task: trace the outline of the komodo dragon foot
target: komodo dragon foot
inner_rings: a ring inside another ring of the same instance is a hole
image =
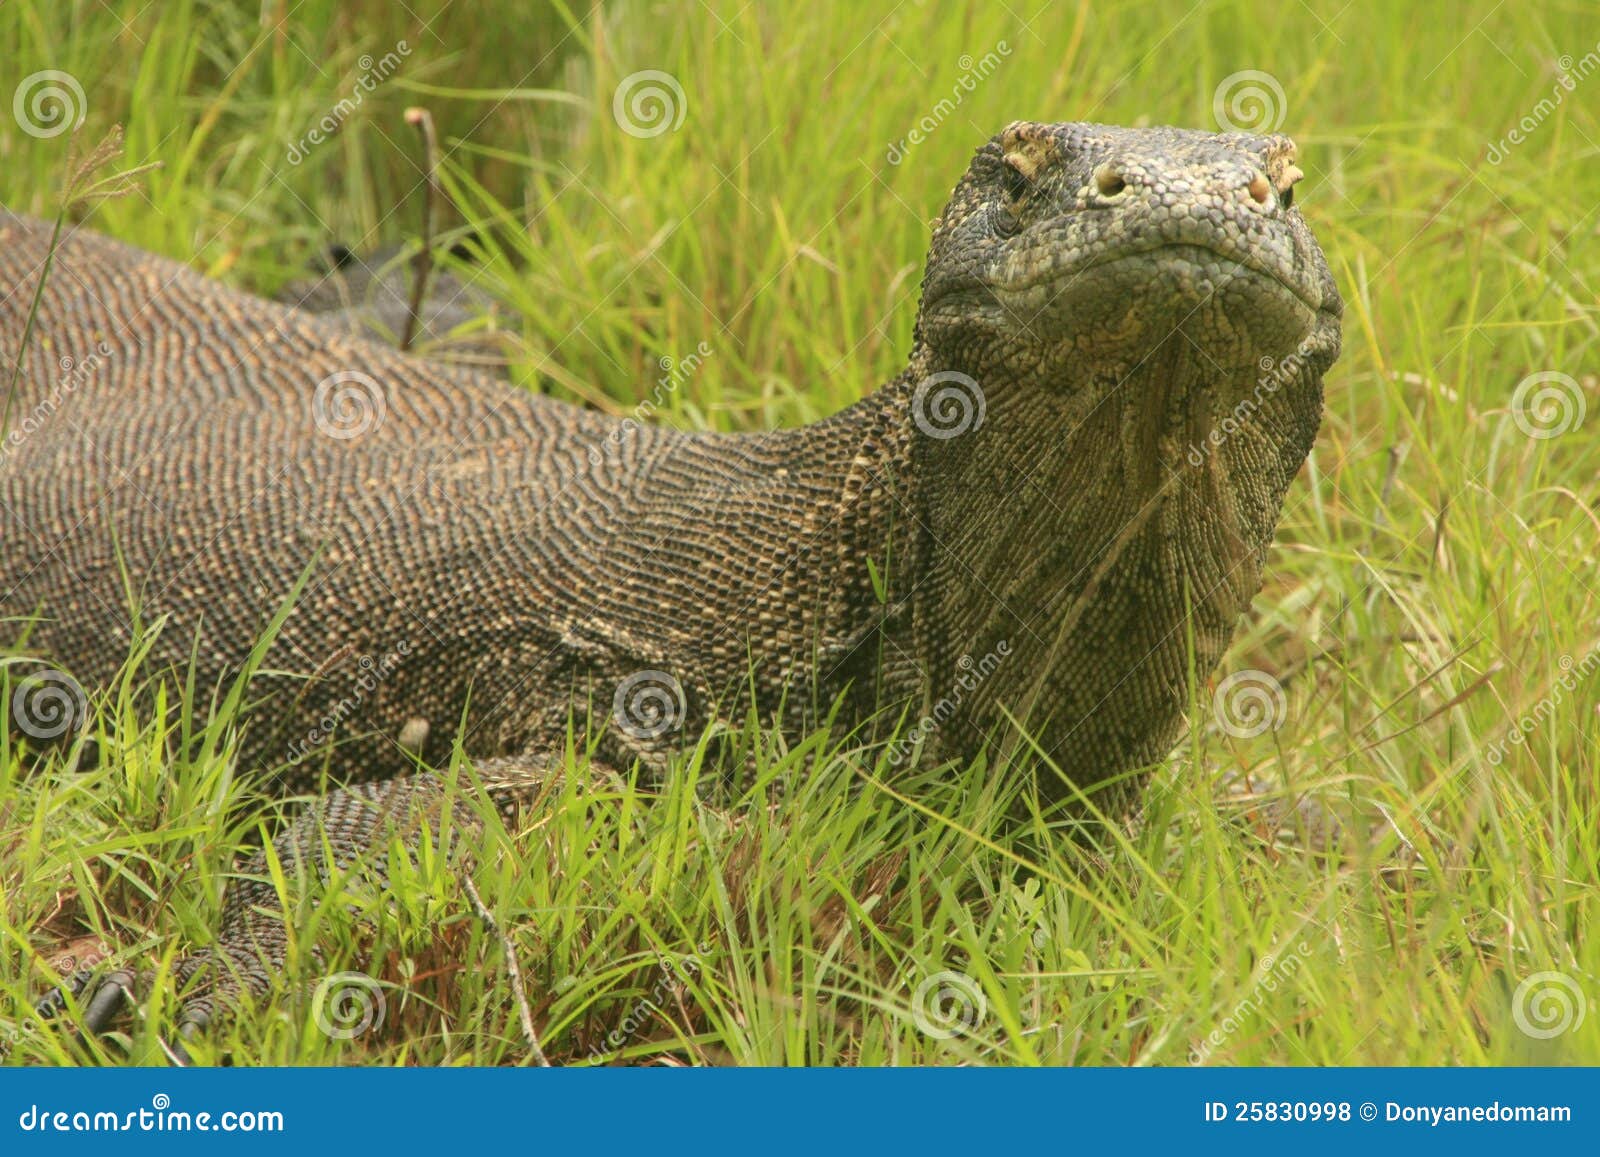
[[[397,848],[415,859],[425,840],[438,853],[454,856],[462,837],[472,839],[485,831],[482,811],[442,775],[423,773],[376,783],[354,785],[323,796],[241,866],[230,884],[214,944],[181,959],[174,970],[180,996],[176,1025],[181,1039],[192,1038],[242,1001],[266,996],[287,962],[290,939],[283,898],[274,883],[273,860],[286,878],[315,877],[325,888],[363,872],[381,889],[387,887],[389,854]],[[88,1035],[105,1035],[121,1011],[151,989],[156,975],[118,967],[109,970],[82,969],[35,1003],[35,1012],[42,1020],[58,1019],[76,1001],[80,1007],[79,1032]],[[489,798],[503,814],[532,800],[550,780],[551,760],[543,756],[480,761],[475,768]],[[174,1060],[186,1064],[187,1053],[179,1044],[166,1046]],[[457,857],[458,867],[470,867],[470,861]]]
[[[106,1031],[115,1015],[140,985],[140,979],[136,973],[121,967],[104,973],[100,968],[83,968],[75,971],[62,986],[51,990],[33,1003],[34,1014],[42,1020],[52,1020],[69,1011],[69,999],[81,1001],[86,993],[93,992],[93,998],[82,1003],[83,1013],[80,1027],[84,1033],[98,1035]]]

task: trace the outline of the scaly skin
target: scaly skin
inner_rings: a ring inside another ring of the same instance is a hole
[[[1255,591],[1285,493],[1317,433],[1323,372],[1338,355],[1340,301],[1320,250],[1287,195],[1298,175],[1287,138],[1019,122],[982,147],[935,226],[911,360],[902,375],[838,415],[809,427],[751,436],[645,428],[533,396],[477,374],[404,357],[323,320],[247,297],[173,264],[84,233],[67,238],[48,281],[0,473],[1,615],[37,617],[30,644],[89,688],[108,682],[131,645],[128,573],[142,623],[167,616],[152,659],[182,670],[194,650],[203,687],[236,673],[272,613],[304,574],[307,585],[272,646],[254,692],[275,696],[246,731],[241,760],[291,790],[313,789],[325,763],[339,780],[386,782],[332,793],[276,841],[286,858],[345,863],[445,805],[437,777],[414,773],[413,754],[441,763],[458,738],[497,800],[524,799],[560,765],[570,723],[604,766],[659,769],[708,725],[749,710],[798,734],[838,703],[841,723],[884,735],[903,711],[937,720],[919,756],[963,759],[1016,742],[1016,719],[1050,759],[1038,785],[1046,800],[1116,782],[1104,804],[1126,807],[1145,767],[1165,755],[1181,729],[1192,669],[1212,670]],[[234,889],[218,946],[189,964],[211,981],[185,1007],[197,1022],[234,983],[262,992],[284,950],[271,887],[248,880]],[[14,359],[49,233],[42,223],[0,216],[0,351]],[[329,435],[341,415],[318,401],[318,383],[354,370],[383,398],[383,418]],[[94,368],[66,391],[57,379],[63,355]]]

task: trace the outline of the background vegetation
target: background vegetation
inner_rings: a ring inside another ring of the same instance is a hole
[[[897,371],[908,348],[927,228],[975,146],[1014,118],[1216,126],[1219,87],[1245,69],[1268,73],[1308,176],[1297,198],[1325,246],[1347,303],[1344,358],[1330,377],[1324,432],[1287,509],[1267,584],[1223,671],[1265,671],[1285,692],[1279,727],[1239,739],[1217,726],[1210,685],[1196,688],[1195,733],[1156,775],[1142,826],[1106,825],[1092,854],[1046,825],[1002,822],[1011,792],[981,765],[886,780],[874,757],[819,734],[820,769],[756,734],[757,782],[733,801],[704,789],[716,771],[692,757],[664,790],[564,788],[548,812],[482,855],[476,878],[513,939],[550,1057],[660,1063],[1439,1064],[1600,1062],[1596,679],[1599,414],[1592,412],[1600,357],[1600,34],[1587,1],[1313,5],[1251,2],[633,3],[113,0],[0,3],[0,99],[45,68],[81,83],[85,140],[125,124],[129,163],[162,160],[141,194],[96,209],[93,226],[268,293],[335,237],[357,248],[414,237],[420,210],[419,148],[401,110],[422,103],[439,119],[455,221],[483,225],[488,283],[513,311],[526,386],[625,413],[653,393],[661,359],[712,348],[690,386],[666,394],[660,421],[735,430],[807,421],[840,407]],[[0,1034],[14,1063],[158,1060],[172,992],[110,1042],[85,1045],[28,1019],[26,1001],[65,961],[105,949],[160,968],[210,936],[233,859],[278,811],[230,776],[228,719],[192,750],[174,749],[153,672],[132,657],[125,681],[97,702],[100,767],[0,748]],[[355,896],[364,924],[300,902],[292,984],[196,1045],[199,1057],[246,1063],[506,1063],[524,1058],[499,947],[470,914],[446,865],[427,863],[382,898]],[[1386,813],[1377,844],[1327,858],[1272,843],[1215,800],[1224,777],[1246,772],[1316,796],[1352,819]],[[33,136],[0,105],[0,201],[21,212],[55,213],[69,138]],[[668,73],[681,90],[678,127],[636,137],[612,113],[617,86],[643,69]],[[374,1023],[329,1033],[328,976],[353,969]],[[404,58],[317,146],[300,143],[402,41]]]

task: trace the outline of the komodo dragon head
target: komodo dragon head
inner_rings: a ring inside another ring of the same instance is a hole
[[[1176,739],[1193,680],[1213,670],[1255,591],[1287,489],[1313,444],[1321,412],[1321,376],[1339,354],[1341,301],[1324,257],[1295,204],[1296,148],[1287,137],[1023,122],[1013,124],[980,149],[934,228],[912,363],[915,473],[926,495],[930,576],[918,601],[918,646],[934,698],[959,670],[1003,644],[1010,655],[974,690],[959,694],[957,749],[1021,724],[1067,778],[1085,787],[1161,758]]]

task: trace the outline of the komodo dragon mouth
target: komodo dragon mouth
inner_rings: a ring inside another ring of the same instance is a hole
[[[1040,283],[1057,283],[1101,270],[1112,271],[1124,265],[1153,271],[1176,260],[1198,269],[1220,269],[1228,277],[1256,277],[1269,284],[1278,286],[1312,312],[1339,312],[1340,303],[1323,301],[1320,289],[1297,275],[1298,271],[1288,271],[1265,262],[1248,252],[1241,255],[1228,245],[1181,241],[1162,241],[1145,249],[1093,258],[1079,265],[1065,265],[1048,271],[1028,286],[1010,285],[998,287],[1001,291],[1017,294]]]
[[[1142,776],[1177,741],[1192,679],[1210,675],[1256,591],[1285,496],[1317,433],[1323,373],[1339,354],[1339,293],[1292,195],[1300,173],[1287,137],[1017,122],[980,148],[933,229],[913,347],[904,372],[841,413],[800,429],[730,436],[641,425],[531,394],[492,377],[400,354],[342,324],[260,300],[83,229],[63,236],[24,352],[29,309],[50,253],[51,225],[0,212],[0,362],[26,355],[0,462],[0,621],[30,619],[29,646],[87,690],[111,684],[142,624],[163,623],[145,663],[209,690],[246,671],[262,632],[281,614],[252,688],[239,765],[285,791],[317,790],[324,768],[345,784],[273,841],[281,860],[346,863],[438,819],[447,797],[433,772],[460,744],[496,802],[528,801],[561,769],[575,729],[601,769],[662,771],[710,730],[749,716],[798,737],[822,719],[909,758],[969,758],[1025,740],[1046,802],[1101,788],[1106,808],[1130,806]],[[246,863],[215,948],[179,969],[202,979],[184,1014],[199,1023],[237,986],[264,992],[288,945],[265,858]],[[908,740],[895,721],[923,719]],[[135,613],[124,576],[139,576]]]

